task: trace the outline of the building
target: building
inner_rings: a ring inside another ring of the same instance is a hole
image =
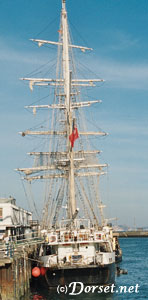
[[[16,205],[16,201],[17,200],[12,197],[8,197],[10,198],[0,198],[0,239],[1,239],[5,236],[13,236],[11,237],[17,236],[17,239],[21,238],[30,227],[30,225],[32,221],[32,213],[24,209],[19,207]]]

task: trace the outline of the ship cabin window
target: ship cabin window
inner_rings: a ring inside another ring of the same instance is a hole
[[[80,229],[85,229],[84,225],[82,223],[80,226]]]
[[[97,249],[95,250],[98,250],[100,252],[111,252],[110,246],[109,243],[104,243],[106,242],[102,243],[98,243],[97,248],[96,246]]]
[[[51,248],[48,244],[45,249],[46,249],[46,254],[44,255],[51,255]]]
[[[44,256],[53,254],[51,252],[51,247],[49,245],[45,246],[47,245],[43,245],[43,252],[42,255]]]
[[[3,208],[0,208],[0,221],[3,221]]]

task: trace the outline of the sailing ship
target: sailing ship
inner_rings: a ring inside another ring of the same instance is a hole
[[[73,49],[84,52],[93,50],[87,47],[74,45],[71,41],[67,19],[66,0],[62,0],[61,18],[59,32],[59,41],[55,42],[46,40],[36,39],[31,40],[40,46],[45,45],[54,45],[58,47],[58,54],[56,72],[56,78],[42,78],[26,77],[21,79],[28,81],[31,90],[37,86],[45,88],[54,89],[54,93],[53,102],[40,105],[30,105],[25,108],[31,109],[35,115],[37,110],[46,109],[52,112],[49,125],[48,130],[38,130],[36,131],[28,130],[21,132],[22,136],[41,136],[46,138],[47,148],[41,151],[28,153],[34,158],[34,165],[30,168],[19,168],[18,171],[25,174],[23,179],[31,185],[31,183],[41,181],[45,183],[46,195],[44,201],[41,226],[46,238],[45,242],[41,246],[38,259],[40,267],[45,268],[45,277],[47,284],[51,287],[56,287],[60,284],[64,285],[74,281],[81,281],[85,285],[90,284],[109,285],[113,283],[115,279],[115,252],[113,248],[113,238],[112,227],[107,225],[103,214],[104,206],[100,198],[99,191],[99,178],[106,173],[104,169],[108,164],[100,164],[98,158],[101,151],[92,149],[90,142],[89,137],[94,136],[106,136],[107,134],[102,131],[86,131],[86,127],[83,114],[83,108],[102,102],[99,100],[94,100],[86,101],[80,97],[80,88],[92,87],[105,80],[101,79],[84,79],[77,78],[73,57]]]

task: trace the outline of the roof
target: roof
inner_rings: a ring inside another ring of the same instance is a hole
[[[10,203],[16,205],[16,199],[10,196],[9,198],[0,198],[0,203]]]

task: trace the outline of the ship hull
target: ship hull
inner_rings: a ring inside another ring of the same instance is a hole
[[[115,256],[115,260],[116,264],[117,264],[122,262],[122,254],[117,255]]]
[[[44,277],[42,277],[42,282],[48,286],[50,288],[57,288],[58,285],[67,285],[67,286],[72,282],[82,282],[84,286],[89,285],[110,285],[114,283],[115,281],[115,263],[114,263],[102,266],[94,265],[96,266],[78,267],[73,267],[58,269],[52,268],[54,269],[47,268],[46,273]]]

